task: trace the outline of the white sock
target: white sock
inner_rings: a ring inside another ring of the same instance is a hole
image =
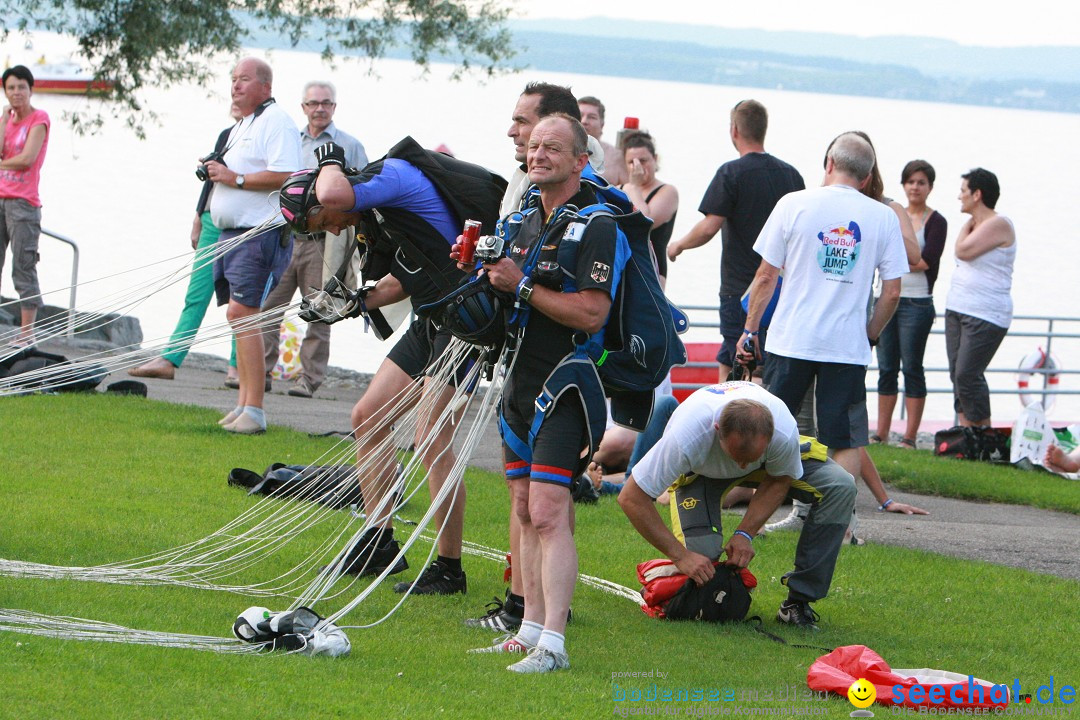
[[[538,647],[542,647],[556,653],[565,654],[565,636],[550,630],[544,629],[537,644]]]
[[[233,414],[235,418],[242,414],[244,410],[244,406],[240,406],[238,405],[232,410],[231,414]]]
[[[265,427],[266,423],[265,414],[263,408],[252,406],[245,406],[242,411],[249,415],[262,426]]]
[[[544,631],[542,625],[531,621],[523,620],[515,638],[528,647],[535,647],[539,641]]]

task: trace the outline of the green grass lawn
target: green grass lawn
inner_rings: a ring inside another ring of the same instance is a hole
[[[654,671],[667,673],[663,680],[619,680],[622,690],[649,686],[732,689],[737,696],[756,692],[758,699],[725,704],[730,707],[780,707],[764,695],[805,688],[806,669],[821,652],[778,645],[745,627],[652,621],[628,600],[579,586],[568,636],[572,670],[538,678],[512,675],[501,656],[468,656],[465,650],[488,644],[493,636],[461,625],[504,589],[501,563],[466,557],[470,588],[468,596],[412,598],[390,619],[370,629],[349,630],[353,654],[341,660],[278,655],[242,656],[0,633],[0,677],[5,683],[0,718],[368,718],[445,716],[470,718],[607,717],[614,711],[612,672]],[[261,437],[237,437],[218,432],[213,411],[130,398],[96,395],[0,399],[0,457],[5,460],[0,482],[0,558],[83,566],[124,560],[202,538],[251,506],[252,501],[224,481],[232,466],[260,470],[272,461],[310,463],[334,444],[276,427]],[[751,613],[763,616],[765,628],[789,640],[828,647],[866,643],[896,667],[936,667],[1034,688],[1054,675],[1057,684],[1077,685],[1076,616],[1072,603],[1080,584],[1024,571],[873,544],[843,548],[830,597],[816,605],[824,630],[810,635],[778,626],[773,615],[785,594],[777,580],[791,566],[795,537],[786,533],[756,541],[758,554],[751,567],[760,580]],[[287,602],[171,586],[140,587],[0,577],[0,607],[90,618],[142,629],[227,636],[236,615],[250,605],[287,606]],[[636,588],[635,564],[657,554],[633,531],[610,496],[594,506],[578,506],[577,531],[582,571]],[[471,470],[466,479],[469,496],[466,538],[490,546],[505,547],[506,492],[500,476]],[[387,584],[345,620],[361,625],[379,619],[396,598]],[[312,536],[287,547],[278,560],[285,568],[318,540]],[[816,702],[831,717],[846,717],[853,707],[841,698]],[[684,714],[720,711],[723,704],[675,703]],[[875,452],[884,475],[896,484],[893,453]],[[920,469],[923,457],[898,451],[895,460]],[[414,499],[406,514],[417,519],[425,508]],[[345,602],[338,598],[317,609],[326,614]],[[414,550],[410,579],[425,557]]]
[[[1023,470],[1007,464],[995,464],[937,457],[929,450],[911,450],[882,445],[872,445],[868,449],[884,481],[898,488],[909,492],[972,500],[982,500],[1013,504],[1022,504],[1080,515],[1080,482],[1039,470]]]

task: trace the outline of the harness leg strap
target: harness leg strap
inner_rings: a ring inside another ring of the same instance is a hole
[[[552,370],[535,402],[535,413],[529,433],[528,446],[531,451],[536,437],[548,413],[571,391],[581,404],[585,415],[589,438],[587,458],[591,458],[602,439],[606,426],[606,408],[601,382],[595,366],[589,358],[582,353],[573,353],[565,358]]]

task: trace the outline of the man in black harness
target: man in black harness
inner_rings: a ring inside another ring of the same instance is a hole
[[[591,424],[597,419],[602,433],[605,412],[599,378],[590,359],[573,357],[575,333],[596,334],[606,323],[621,267],[617,266],[617,227],[610,215],[584,218],[575,211],[596,203],[596,193],[581,182],[581,173],[588,162],[587,137],[579,121],[559,112],[538,122],[528,143],[528,177],[540,190],[539,198],[522,213],[512,213],[499,224],[509,256],[483,266],[494,290],[516,297],[511,321],[525,326],[504,391],[501,418],[507,478],[511,487],[512,505],[521,527],[521,550],[513,568],[524,576],[525,616],[515,637],[509,635],[476,652],[505,653],[528,652],[528,656],[507,668],[519,673],[543,673],[570,667],[563,635],[577,574],[577,555],[570,524],[570,483],[584,468],[593,435]],[[560,368],[580,368],[579,388],[556,395],[545,408],[539,428],[534,424],[539,396]],[[556,274],[541,275],[541,265],[551,269],[555,256],[562,269]]]
[[[359,300],[366,313],[408,298],[416,309],[445,295],[465,277],[450,257],[450,248],[467,218],[482,221],[485,232],[492,232],[506,181],[480,167],[423,149],[409,137],[392,148],[386,157],[346,175],[343,150],[330,142],[315,150],[319,169],[294,175],[281,189],[282,214],[297,233],[340,232],[347,226],[357,226],[366,251],[365,276],[378,282],[360,293]],[[428,319],[418,318],[388,355],[351,413],[359,464],[373,469],[360,477],[365,509],[371,515],[389,492],[396,463],[390,440],[394,421],[421,401],[423,410],[416,429],[416,446],[427,450],[423,454],[431,496],[436,497],[455,461],[452,445],[453,425],[435,425],[455,393],[452,386],[424,374],[443,356],[451,338],[449,332],[437,332]],[[460,563],[466,489],[462,486],[436,510],[436,522],[441,529],[437,559],[421,574],[411,592],[418,594],[449,594],[466,591],[466,579]],[[372,528],[352,545],[342,564],[347,573],[377,574],[393,564],[400,547],[393,537],[391,502],[387,498],[380,516],[371,518]],[[456,369],[454,382],[460,382],[468,368],[464,363]],[[407,392],[418,380],[424,383],[423,394]],[[408,568],[404,559],[392,567],[392,574]],[[395,591],[405,592],[413,583],[395,584]]]

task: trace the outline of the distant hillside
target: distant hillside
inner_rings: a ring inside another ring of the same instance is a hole
[[[989,48],[964,46],[950,41],[920,37],[886,37],[862,38],[833,34],[744,30],[697,25],[592,18],[585,20],[516,20],[509,23],[520,52],[512,61],[513,66],[529,69],[749,87],[1080,113],[1080,47]],[[244,43],[257,47],[290,48],[292,43],[283,36],[259,30],[256,22],[248,22],[249,34]],[[296,49],[320,53],[326,45],[316,23]],[[387,52],[387,57],[410,59],[406,46],[400,46]],[[641,39],[651,40],[643,53]],[[449,60],[433,54],[432,61]]]
[[[825,54],[807,55],[693,43],[689,38],[711,33],[713,29],[687,29],[685,40],[653,40],[643,54],[640,43],[621,37],[550,32],[531,29],[545,24],[545,20],[512,24],[521,52],[515,60],[516,65],[544,70],[716,84],[1018,108],[1075,113],[1080,112],[1080,74],[1074,73],[1070,83],[1041,77],[1019,78],[969,72],[968,57],[959,50],[989,51],[985,48],[959,48],[958,57],[964,60],[965,74],[935,75],[903,63],[866,60],[891,53],[868,54],[861,62]],[[615,32],[608,21],[560,23],[563,28],[571,25],[582,32]],[[1027,48],[1032,59],[1042,50],[1052,50],[1080,57],[1080,48]],[[654,37],[668,36],[670,28],[690,28],[682,25],[659,25]],[[816,36],[818,49],[835,47],[823,36]],[[613,24],[639,27],[643,24],[619,22]],[[803,35],[795,33],[768,33],[768,35]],[[908,44],[926,39],[905,39]],[[886,44],[894,39],[874,39]]]
[[[1061,83],[1075,83],[1080,77],[1080,47],[1030,47],[1000,48],[968,46],[947,40],[927,37],[885,36],[866,38],[837,34],[737,29],[700,25],[622,20],[609,18],[592,18],[579,21],[549,20],[517,20],[510,23],[511,29],[525,37],[532,33],[578,34],[600,37],[637,38],[690,43],[710,47],[774,52],[799,56],[830,57],[869,64],[892,64],[913,68],[930,76],[992,80],[1030,79]]]

